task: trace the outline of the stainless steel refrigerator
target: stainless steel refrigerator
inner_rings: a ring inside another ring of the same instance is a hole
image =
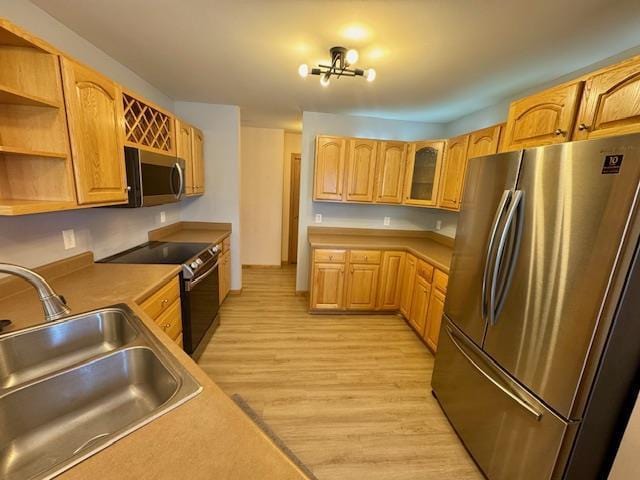
[[[637,202],[640,179],[640,135],[628,135],[523,150],[473,159],[469,162],[450,275],[449,285],[432,382],[433,393],[476,463],[490,480],[541,480],[555,478],[601,478],[614,451],[617,433],[623,427],[628,401],[636,394],[640,356],[640,275],[636,260],[640,227]]]

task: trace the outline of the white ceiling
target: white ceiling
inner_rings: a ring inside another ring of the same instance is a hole
[[[298,129],[302,110],[355,114],[429,122],[448,122],[524,90],[640,44],[640,0],[632,0],[254,0],[32,0],[37,5],[124,64],[171,97],[180,100],[241,105],[243,124]],[[322,89],[317,76],[303,79],[297,75],[298,64],[327,60],[329,47],[338,45],[360,49],[360,65],[376,68],[379,78],[371,84],[360,78],[343,78]],[[348,38],[354,32],[362,38]]]

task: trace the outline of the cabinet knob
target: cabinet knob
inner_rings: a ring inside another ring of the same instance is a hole
[[[161,306],[164,306],[162,307],[166,306],[167,302],[168,304],[168,299],[163,299],[161,302]]]
[[[559,128],[555,130],[554,133],[556,136],[565,135],[566,132],[562,130]]]
[[[583,131],[588,131],[590,127],[584,124],[585,123],[580,123],[578,127],[578,130]]]
[[[168,322],[166,325],[165,323],[162,327],[163,331],[165,331],[171,326]]]
[[[365,257],[365,261],[368,261],[368,256],[365,255],[364,259]]]
[[[333,256],[331,255],[329,255],[329,260],[333,260]]]

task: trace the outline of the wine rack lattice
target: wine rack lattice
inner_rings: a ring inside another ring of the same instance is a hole
[[[173,130],[171,127],[171,117],[135,98],[123,93],[125,128],[126,141],[140,145],[153,148],[167,152],[172,152],[174,143],[173,138]]]

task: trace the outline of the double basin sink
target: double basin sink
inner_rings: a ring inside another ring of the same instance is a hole
[[[0,336],[0,478],[8,480],[50,479],[198,394],[202,388],[196,381],[125,304],[98,310],[6,334]]]

